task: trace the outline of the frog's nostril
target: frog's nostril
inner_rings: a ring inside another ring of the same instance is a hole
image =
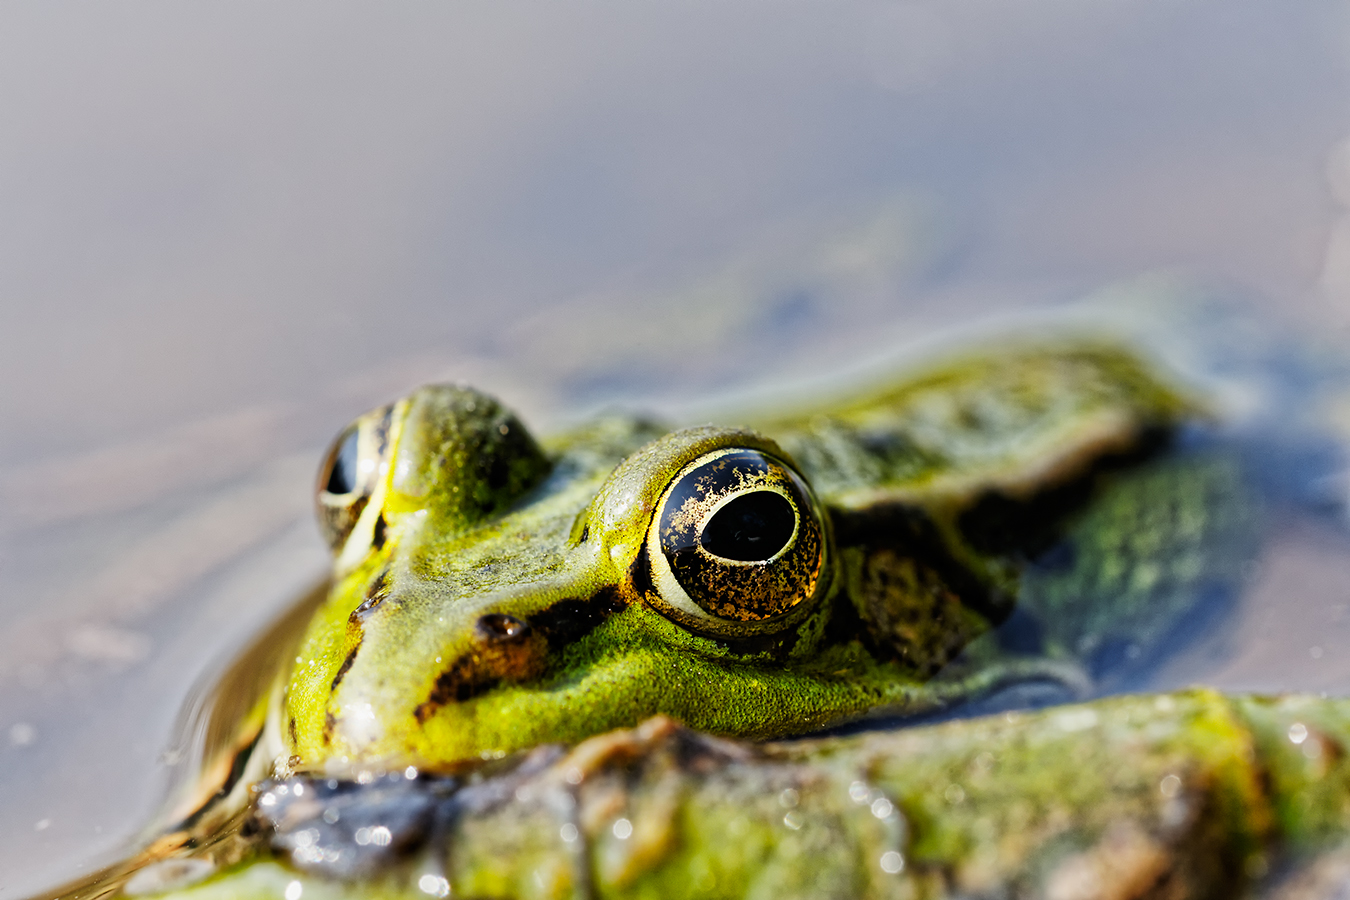
[[[516,641],[528,637],[531,631],[529,624],[513,616],[497,613],[482,615],[477,622],[477,631],[485,638],[491,641]]]

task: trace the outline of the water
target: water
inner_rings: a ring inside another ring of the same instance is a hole
[[[308,515],[310,480],[322,446],[354,414],[423,381],[459,377],[500,395],[542,431],[612,402],[667,410],[833,370],[987,317],[1052,309],[1105,286],[1164,270],[1201,282],[1313,347],[1344,348],[1350,316],[1350,16],[1332,4],[1228,0],[1191,3],[952,0],[943,3],[456,5],[388,10],[337,4],[93,7],[53,2],[7,4],[0,14],[0,286],[5,338],[0,368],[0,565],[6,626],[0,634],[1,897],[17,897],[114,856],[151,816],[175,759],[166,741],[185,695],[321,576],[326,557]],[[1350,554],[1336,529],[1300,519],[1283,529],[1255,568],[1233,643],[1203,646],[1155,676],[1164,684],[1200,678],[1229,687],[1343,691],[1350,683]]]

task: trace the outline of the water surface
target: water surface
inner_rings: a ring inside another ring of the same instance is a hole
[[[543,431],[610,404],[669,410],[854,364],[991,317],[1052,311],[1105,287],[1170,272],[1253,315],[1260,340],[1282,331],[1322,353],[1345,347],[1350,311],[1350,14],[1326,2],[950,0],[938,3],[423,4],[390,9],[339,3],[94,6],[42,0],[0,9],[0,422],[0,603],[8,620],[0,635],[0,897],[14,897],[74,875],[117,853],[151,815],[175,758],[168,735],[188,689],[321,576],[326,557],[308,516],[310,480],[321,446],[354,414],[429,379],[463,378],[503,397]],[[1285,527],[1255,569],[1232,641],[1174,661],[1159,684],[1201,678],[1228,687],[1345,691],[1350,685],[1350,557],[1343,535],[1323,522]]]

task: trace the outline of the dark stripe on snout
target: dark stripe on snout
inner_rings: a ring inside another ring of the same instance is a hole
[[[558,650],[584,637],[611,615],[625,607],[617,588],[608,586],[589,598],[561,600],[525,621],[503,613],[484,614],[476,623],[473,637],[474,649],[453,660],[437,678],[426,699],[415,708],[414,717],[423,724],[447,703],[464,702],[489,691],[503,682],[520,683],[543,675],[548,652]]]
[[[339,685],[351,667],[360,647],[359,643],[350,649],[343,662],[331,682],[330,691],[336,691]]]
[[[607,586],[600,589],[590,598],[561,600],[530,618],[530,625],[546,638],[551,650],[558,650],[583,638],[609,617],[625,608],[619,589],[615,586]]]
[[[415,708],[414,714],[419,723],[423,723],[441,707],[450,702],[464,702],[489,690],[508,677],[518,681],[539,668],[542,639],[529,624],[513,616],[499,613],[490,613],[480,617],[475,625],[474,636],[475,649],[453,661],[438,677],[426,700]]]
[[[438,677],[427,699],[415,708],[414,714],[419,724],[424,723],[441,707],[450,702],[464,702],[489,690],[501,682],[499,677],[478,671],[474,655],[468,655],[458,659]]]
[[[390,580],[388,568],[378,574],[367,589],[365,598],[349,615],[347,629],[347,638],[350,648],[331,683],[329,692],[335,692],[353,664],[364,638],[363,622],[367,614],[381,604],[389,596]]]

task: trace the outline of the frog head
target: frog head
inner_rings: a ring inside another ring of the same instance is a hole
[[[935,413],[935,396],[950,404],[971,376],[968,365],[951,369],[947,382],[887,393],[829,417],[814,413],[761,430],[707,426],[670,431],[637,419],[611,418],[542,444],[499,402],[467,387],[429,386],[360,418],[337,438],[319,474],[319,524],[335,554],[333,589],[308,628],[288,679],[281,727],[298,766],[331,771],[372,763],[442,769],[551,742],[570,742],[663,713],[704,731],[757,738],[800,732],[879,709],[916,711],[938,707],[989,683],[996,666],[938,683],[931,677],[1011,611],[1021,560],[1015,552],[981,550],[968,527],[969,514],[991,495],[1024,501],[1035,483],[1070,483],[1105,454],[1130,451],[1150,429],[1171,426],[1185,405],[1134,366],[1131,379],[1083,378],[1119,356],[1096,350],[1075,362],[1058,353],[1030,354],[1010,380],[979,373],[979,416],[961,404]],[[950,420],[939,442],[927,440],[936,416]],[[991,383],[1004,392],[1002,407],[988,396]]]
[[[603,435],[577,436],[548,452],[497,401],[469,389],[434,385],[363,417],[337,439],[322,470],[318,494],[319,520],[336,554],[336,585],[305,643],[287,692],[294,742],[301,759],[387,758],[437,764],[582,736],[665,712],[725,733],[770,734],[788,712],[812,707],[819,722],[850,708],[811,672],[836,587],[828,518],[783,448],[754,431],[705,427],[675,431],[653,440],[640,423],[610,421]]]

